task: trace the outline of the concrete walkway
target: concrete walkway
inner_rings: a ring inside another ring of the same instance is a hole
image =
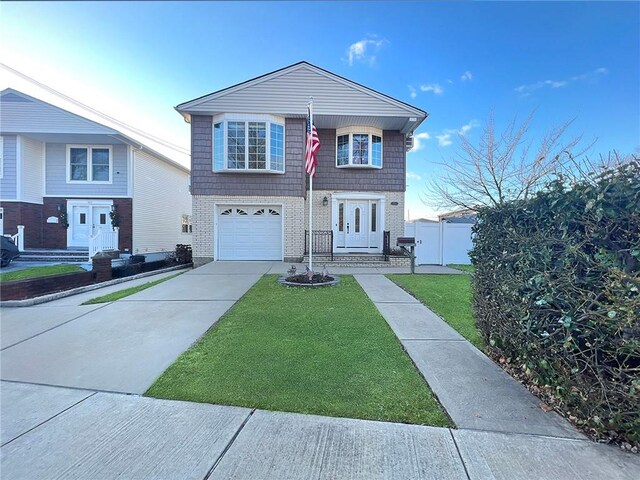
[[[539,435],[580,439],[584,437],[555,412],[545,412],[540,408],[538,399],[419,301],[382,275],[356,275],[355,277],[394,331],[408,353],[458,428],[501,432]]]
[[[279,262],[216,262],[194,270],[125,299],[105,305],[81,306],[71,297],[35,307],[1,309],[2,349],[0,356],[0,468],[2,478],[21,479],[209,479],[443,479],[636,479],[640,470],[640,457],[585,440],[555,414],[543,414],[533,397],[425,307],[378,273],[370,270],[356,276],[390,324],[459,427],[451,429],[265,411],[244,408],[152,399],[138,396],[265,273],[284,273],[290,265]],[[357,273],[348,269],[331,273]],[[91,291],[91,297],[104,294]]]
[[[1,464],[2,478],[19,480],[44,479],[160,479],[164,480],[247,479],[257,480],[286,479],[342,479],[365,480],[388,479],[586,479],[634,480],[640,468],[640,458],[607,446],[579,440],[451,429],[255,410],[244,408],[151,399],[138,396],[0,382],[2,431]]]
[[[271,262],[252,262],[240,264],[213,263],[185,273],[163,283],[116,302],[87,306],[77,305],[83,300],[104,294],[101,290],[32,307],[2,308],[1,313],[2,350],[0,354],[0,378],[5,380],[124,393],[143,393],[164,370],[184,351],[214,324],[262,275],[272,268]],[[127,284],[108,288],[118,290],[132,286]]]

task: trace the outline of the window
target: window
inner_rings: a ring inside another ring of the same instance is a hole
[[[377,224],[377,208],[376,203],[372,203],[371,206],[371,232],[376,232]]]
[[[351,167],[382,168],[382,131],[371,127],[349,127],[337,129],[336,167]]]
[[[360,233],[360,208],[356,208],[355,211],[355,233]]]
[[[220,120],[213,123],[213,171],[219,171],[284,173],[284,121],[270,116],[255,116],[255,120],[245,116],[246,122],[240,114],[227,120],[225,115],[221,115]]]
[[[182,224],[181,229],[182,233],[192,233],[192,228],[191,217],[192,216],[183,214],[182,217]]]
[[[344,229],[344,203],[340,203],[339,206],[339,213],[338,218],[339,216],[338,227],[338,231],[343,233]]]
[[[67,178],[67,182],[86,182],[107,183],[111,183],[111,165],[112,151],[110,146],[67,146],[67,169],[68,173]]]

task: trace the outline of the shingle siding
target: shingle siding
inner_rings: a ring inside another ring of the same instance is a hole
[[[318,162],[317,172],[314,178],[314,189],[353,191],[387,191],[404,192],[406,188],[405,173],[405,145],[404,134],[396,131],[383,131],[383,169],[341,168],[336,168],[336,131],[332,129],[320,129],[318,133],[321,146],[317,156]]]
[[[192,195],[247,195],[270,196],[296,196],[303,197],[307,188],[308,178],[304,171],[304,147],[305,123],[304,119],[285,119],[285,174],[264,174],[212,172],[212,116],[192,116]],[[318,131],[321,147],[318,153],[318,162],[317,173],[314,179],[314,188],[327,190],[404,192],[406,188],[405,173],[405,149],[404,134],[396,131],[383,131],[383,169],[359,169],[339,168],[335,166],[336,132],[332,129],[322,129]]]
[[[212,171],[212,116],[192,116],[192,195],[245,195],[268,196],[286,196],[303,197],[305,190],[303,163],[304,149],[304,119],[286,119],[285,126],[285,174],[264,174],[217,172]]]

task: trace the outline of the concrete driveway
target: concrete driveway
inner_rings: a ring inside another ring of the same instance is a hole
[[[273,268],[273,262],[228,263],[220,262],[206,265],[119,301],[106,304],[87,306],[74,305],[70,298],[37,306],[18,308],[1,308],[2,350],[0,354],[0,379],[5,380],[124,393],[143,393],[174,360],[205,332],[264,274]],[[98,290],[84,295],[95,297],[104,294]],[[116,289],[129,288],[126,284]]]

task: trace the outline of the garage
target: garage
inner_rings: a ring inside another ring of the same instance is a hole
[[[217,212],[217,260],[282,260],[282,205],[218,205]]]

